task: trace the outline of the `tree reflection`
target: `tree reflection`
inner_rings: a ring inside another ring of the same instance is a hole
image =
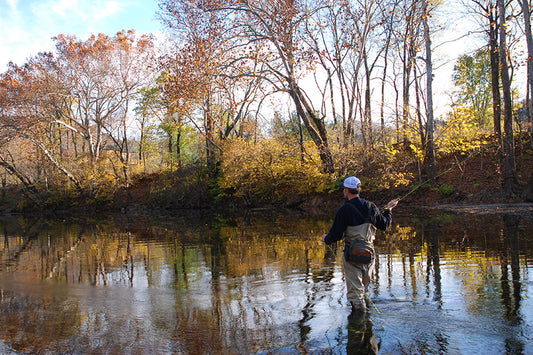
[[[504,215],[503,246],[500,257],[502,273],[501,280],[502,295],[501,296],[504,307],[507,320],[514,325],[519,325],[522,321],[520,309],[522,285],[520,278],[520,253],[519,234],[520,216],[514,215]],[[512,335],[506,339],[506,347],[508,352],[513,354],[524,353],[524,343]],[[509,266],[510,266],[512,280],[509,280]]]
[[[440,255],[440,241],[439,237],[440,233],[439,226],[435,223],[430,223],[428,227],[424,229],[424,239],[428,242],[427,255],[427,274],[426,283],[428,287],[431,283],[431,275],[433,272],[434,297],[433,299],[437,302],[440,308],[442,308],[442,289],[441,278]]]

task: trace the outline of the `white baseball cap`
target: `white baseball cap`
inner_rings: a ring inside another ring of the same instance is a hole
[[[348,176],[344,181],[344,182],[339,184],[339,187],[342,188],[356,189],[357,188],[361,185],[361,181],[357,178],[353,176]]]

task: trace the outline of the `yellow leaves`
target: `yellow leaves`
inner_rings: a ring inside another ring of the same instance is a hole
[[[476,124],[476,119],[474,110],[472,108],[462,107],[454,109],[443,126],[438,128],[437,133],[437,138],[436,142],[440,151],[444,153],[459,152],[465,152],[480,147],[484,136],[479,134],[483,129]]]
[[[412,182],[414,178],[414,174],[413,173],[405,172],[397,172],[395,175],[395,180],[393,181],[394,187],[398,188],[399,187],[405,187],[409,186]]]
[[[249,142],[240,138],[229,141],[225,144],[222,167],[223,177],[218,181],[222,188],[233,190],[238,196],[253,195],[268,197],[275,199],[281,198],[288,189],[293,191],[310,192],[321,190],[326,186],[328,179],[320,170],[318,153],[311,143],[305,146],[306,155],[301,157],[299,148],[282,142],[276,139],[264,139],[256,143]]]

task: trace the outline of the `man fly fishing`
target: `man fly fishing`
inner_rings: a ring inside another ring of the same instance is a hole
[[[390,200],[381,212],[376,205],[359,197],[361,190],[361,182],[357,177],[349,176],[339,186],[343,191],[343,195],[347,200],[345,204],[339,208],[335,215],[333,223],[328,234],[324,234],[321,239],[328,245],[343,239],[345,243],[343,259],[348,300],[352,307],[352,314],[366,312],[369,301],[367,296],[369,283],[374,269],[375,261],[375,255],[373,243],[375,236],[376,228],[384,231],[390,226],[392,219],[391,211],[398,203],[398,199]]]

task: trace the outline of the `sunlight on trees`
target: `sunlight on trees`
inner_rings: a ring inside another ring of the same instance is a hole
[[[136,36],[134,30],[122,31],[113,36],[98,34],[84,40],[58,33],[55,52],[37,54],[20,67],[12,63],[0,77],[0,165],[4,174],[3,185],[16,184],[34,204],[58,204],[76,197],[110,202],[118,191],[128,191],[139,176],[164,173],[167,185],[153,189],[162,196],[183,186],[192,186],[195,179],[215,197],[234,195],[251,202],[254,198],[281,199],[290,191],[301,195],[328,191],[340,177],[349,174],[361,175],[371,189],[407,189],[409,185],[434,177],[441,167],[432,163],[433,151],[438,159],[453,153],[463,154],[497,142],[504,148],[501,162],[508,195],[519,194],[517,175],[513,143],[517,121],[519,130],[531,132],[530,92],[523,101],[524,109],[517,111],[517,103],[525,94],[512,89],[520,66],[530,64],[519,51],[517,43],[530,33],[526,19],[520,19],[511,3],[472,0],[464,5],[476,18],[487,37],[481,38],[478,51],[462,55],[456,62],[452,79],[455,86],[452,109],[440,117],[433,117],[433,76],[432,49],[439,46],[438,21],[440,2],[400,2],[393,0],[370,0],[361,2],[279,1],[159,0],[159,17],[169,35],[156,47],[154,36]],[[499,125],[504,117],[504,135]]]
[[[223,163],[221,167],[222,177],[220,181],[221,187],[238,196],[245,198],[251,205],[253,197],[274,201],[280,200],[295,189],[302,194],[317,192],[324,190],[329,185],[329,176],[320,171],[320,162],[319,152],[308,140],[304,148],[306,153],[302,156],[294,147],[276,138],[262,139],[261,144],[255,144],[242,139],[235,139],[224,145],[224,154]]]

